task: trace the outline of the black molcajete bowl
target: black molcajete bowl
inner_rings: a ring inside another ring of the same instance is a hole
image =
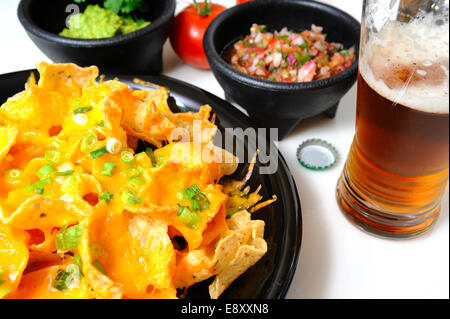
[[[148,11],[139,16],[152,22],[150,25],[135,32],[110,38],[98,39],[77,39],[64,37],[57,35],[66,27],[66,20],[76,6],[83,12],[87,4],[104,3],[100,1],[88,1],[82,4],[77,4],[72,0],[21,0],[18,9],[18,17],[29,36],[42,52],[55,62],[72,62],[82,66],[97,65],[104,71],[122,71],[138,73],[160,73],[162,69],[162,48],[170,32],[173,22],[176,4],[176,0],[154,0],[148,1]]]
[[[236,6],[219,15],[209,26],[204,37],[204,48],[212,71],[225,92],[226,99],[235,102],[247,110],[250,117],[257,125],[268,128],[278,128],[279,139],[283,138],[302,120],[323,113],[334,118],[340,100],[356,81],[358,65],[357,61],[349,68],[338,74],[326,79],[303,83],[283,83],[264,80],[244,74],[236,70],[225,61],[223,57],[224,52],[235,42],[248,34],[253,23],[267,25],[269,31],[281,30],[284,26],[297,32],[312,28],[312,24],[324,27],[324,33],[328,33],[326,41],[342,43],[346,49],[354,46],[357,53],[360,39],[360,23],[346,13],[336,8],[319,2],[299,0],[256,0]]]

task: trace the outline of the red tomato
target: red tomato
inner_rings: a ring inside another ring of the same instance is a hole
[[[178,56],[186,63],[192,66],[202,69],[209,69],[209,65],[203,48],[203,37],[206,30],[212,20],[218,15],[226,9],[224,6],[204,1],[204,3],[199,3],[197,7],[193,4],[188,6],[175,17],[174,25],[170,36],[170,40],[172,47]]]
[[[236,4],[240,4],[246,2],[251,1],[253,0],[236,0]]]

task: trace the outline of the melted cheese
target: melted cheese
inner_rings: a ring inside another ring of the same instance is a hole
[[[166,88],[137,91],[118,81],[96,82],[98,71],[97,67],[81,68],[71,64],[50,64],[42,63],[37,66],[41,75],[38,83],[31,77],[24,91],[9,99],[0,109],[0,274],[0,289],[7,289],[9,298],[177,298],[177,288],[184,288],[216,274],[212,258],[218,240],[230,234],[226,213],[226,204],[229,197],[218,182],[226,171],[230,175],[238,165],[227,166],[222,165],[223,151],[211,145],[217,128],[210,120],[211,107],[203,105],[197,113],[172,113],[167,102],[169,94]],[[81,228],[81,234],[71,234],[74,245],[67,251],[58,249],[56,243],[57,234],[62,234],[74,224]],[[74,267],[83,275],[62,288],[54,283],[58,274]],[[209,205],[194,209],[191,200],[184,191],[195,184]],[[144,153],[135,154],[133,150],[139,138],[155,146],[154,158]],[[196,215],[195,224],[189,224],[180,215],[183,206]],[[186,246],[183,251],[178,251],[172,242],[176,236],[185,238]],[[120,156],[124,151],[134,154],[133,160],[125,163]],[[177,134],[179,128],[190,134],[188,140],[180,140]],[[193,135],[198,133],[202,143],[193,143]],[[48,159],[49,152],[58,155],[53,159]],[[196,120],[200,123],[201,131],[197,131]]]

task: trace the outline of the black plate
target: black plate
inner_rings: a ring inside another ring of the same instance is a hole
[[[253,219],[263,219],[266,223],[265,232],[265,239],[268,244],[268,252],[259,262],[240,277],[224,292],[221,298],[230,299],[279,299],[285,297],[296,269],[301,243],[302,223],[300,203],[295,183],[283,157],[271,142],[271,152],[265,152],[272,161],[278,161],[278,169],[276,173],[263,175],[259,173],[259,169],[265,165],[258,161],[249,183],[253,191],[262,184],[261,194],[269,200],[274,193],[279,200],[255,213]],[[205,104],[211,105],[217,116],[219,129],[223,132],[227,128],[233,128],[240,127],[245,129],[252,126],[251,122],[227,102],[203,90],[183,82],[164,76],[140,76],[140,79],[170,88],[171,95],[182,109],[194,110]],[[0,105],[9,97],[23,90],[26,81],[32,70],[27,70],[8,74],[0,75]],[[207,286],[212,280],[195,285],[188,290],[187,298],[196,299],[209,298]],[[244,146],[246,159],[253,156],[255,148],[251,141],[240,135],[235,139],[235,150],[239,146]],[[117,76],[123,82],[136,89],[149,88],[133,83],[134,76],[125,76]],[[248,164],[240,164],[238,170],[233,177],[243,178],[247,172]]]

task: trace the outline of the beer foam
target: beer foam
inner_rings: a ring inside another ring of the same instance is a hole
[[[449,36],[448,13],[447,9],[447,18],[437,18],[431,14],[427,15],[408,23],[393,21],[386,22],[378,33],[370,35],[366,44],[362,48],[360,54],[360,73],[370,87],[381,95],[397,104],[401,104],[416,110],[433,113],[449,114]]]

